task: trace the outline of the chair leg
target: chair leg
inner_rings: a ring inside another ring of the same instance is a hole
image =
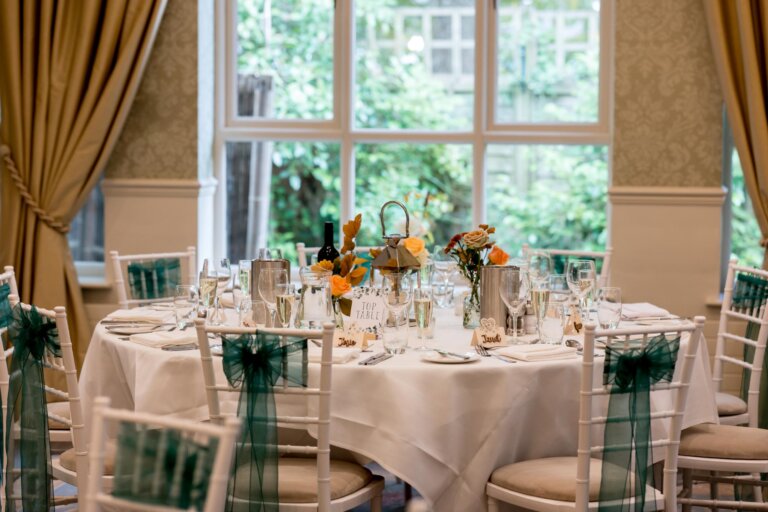
[[[763,497],[762,486],[753,486],[753,497],[755,502],[762,503],[764,502]],[[750,475],[755,479],[760,480],[762,476],[758,473]]]
[[[711,480],[710,485],[710,498],[714,501],[718,500],[719,496],[718,483]],[[710,476],[717,477],[719,472],[714,471],[710,471]],[[714,512],[718,510],[716,506],[711,506],[710,509]],[[735,485],[734,490],[735,492]]]
[[[692,493],[692,469],[682,469],[682,496],[691,497]],[[682,512],[691,512],[692,506],[688,504],[684,504],[682,507]]]
[[[379,494],[372,498],[370,504],[371,512],[381,512],[382,510],[382,496],[383,495]]]
[[[498,502],[495,498],[488,496],[487,500],[488,508],[488,512],[497,512],[499,511]]]
[[[413,497],[413,493],[412,488],[410,484],[406,482],[402,482],[404,483],[404,501],[406,505]]]

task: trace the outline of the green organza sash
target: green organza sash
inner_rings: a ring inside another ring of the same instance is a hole
[[[58,357],[62,356],[55,321],[41,315],[34,306],[27,312],[18,303],[13,310],[13,316],[8,333],[14,348],[14,354],[11,360],[8,411],[6,422],[6,447],[18,442],[17,453],[21,472],[21,501],[23,510],[36,511],[48,510],[52,504],[53,493],[52,482],[49,472],[50,452],[47,409],[43,375],[43,358],[46,352]],[[6,510],[16,511],[16,502],[10,498],[13,493],[13,482],[6,482]],[[19,418],[20,438],[12,441],[11,436],[14,418]],[[8,466],[13,467],[14,461],[10,461]]]
[[[217,439],[209,439],[207,444],[194,439],[175,430],[167,429],[151,429],[144,426],[122,423],[119,431],[116,450],[113,496],[135,502],[184,509],[203,510],[217,447]]]
[[[0,328],[8,327],[12,318],[12,313],[9,298],[11,290],[9,283],[4,283],[0,285]]]
[[[282,337],[260,333],[256,335],[244,335],[234,338],[223,337],[223,368],[229,384],[234,387],[242,386],[238,407],[238,415],[243,421],[242,436],[235,453],[235,476],[230,485],[228,511],[240,510],[277,512],[279,508],[278,487],[277,423],[273,387],[281,381],[294,386],[306,386],[307,339],[303,338]],[[236,506],[232,497],[235,487],[240,495],[247,494],[250,498],[247,504]],[[249,489],[246,494],[241,489]]]
[[[644,348],[637,342],[630,342],[628,347],[618,344],[606,347],[603,384],[611,387],[608,411],[608,421],[605,426],[603,459],[599,499],[601,511],[643,510],[645,502],[645,490],[647,484],[653,485],[653,476],[649,469],[652,464],[652,448],[650,394],[651,386],[662,381],[671,381],[676,363],[680,338],[669,339],[662,335],[650,339]],[[634,505],[629,504],[634,494],[636,498]]]
[[[732,310],[760,317],[760,309],[765,305],[768,298],[768,281],[750,274],[737,274],[735,279],[732,300]],[[766,370],[768,366],[768,358],[764,358],[763,366],[764,370],[761,376],[758,412],[758,428],[768,428],[768,374]],[[760,325],[754,322],[748,322],[744,337],[756,341],[759,335]],[[742,399],[746,402],[748,398],[749,381],[751,377],[751,371],[747,369],[742,374],[742,382],[741,391]],[[754,347],[744,346],[744,361],[752,362],[754,357]]]
[[[181,261],[177,258],[168,258],[145,262],[133,262],[128,264],[127,268],[128,282],[131,293],[132,299],[154,299],[173,296],[177,285],[181,284]]]

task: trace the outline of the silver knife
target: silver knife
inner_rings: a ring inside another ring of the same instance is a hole
[[[384,356],[380,357],[369,363],[366,364],[368,365],[375,365],[387,360],[393,357],[393,355],[391,354],[385,354]]]
[[[461,354],[440,349],[435,349],[436,352],[441,355],[448,357],[452,357],[459,358],[464,360],[468,360],[472,356],[469,356],[465,354]]]
[[[373,364],[373,362],[387,355],[386,352],[381,352],[359,362],[358,364],[361,365],[366,365]]]

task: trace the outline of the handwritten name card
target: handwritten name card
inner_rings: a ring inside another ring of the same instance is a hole
[[[504,328],[496,325],[496,321],[492,318],[484,319],[486,318],[480,320],[480,327],[474,330],[471,345],[475,346],[479,344],[485,347],[500,346],[506,345]]]

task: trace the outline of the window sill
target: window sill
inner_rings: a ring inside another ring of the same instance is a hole
[[[714,308],[721,309],[722,307],[723,294],[721,293],[716,296],[711,296],[706,299],[706,306]]]
[[[112,287],[112,283],[106,280],[105,266],[103,262],[75,262],[75,266],[77,273],[78,279],[81,289],[108,289]]]

